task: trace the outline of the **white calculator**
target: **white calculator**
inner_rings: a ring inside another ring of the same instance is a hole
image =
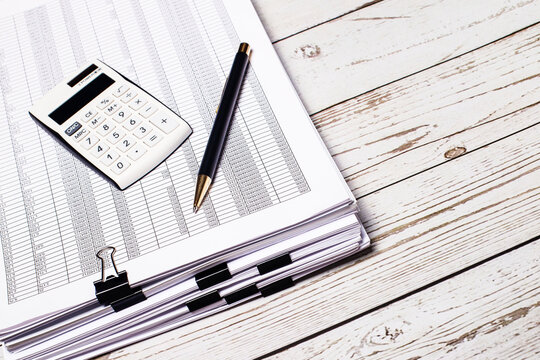
[[[192,129],[183,119],[141,88],[99,60],[95,60],[51,90],[30,109],[30,115],[46,126],[66,144],[86,160],[121,189],[125,189],[143,177],[162,162],[180,146],[192,134]]]

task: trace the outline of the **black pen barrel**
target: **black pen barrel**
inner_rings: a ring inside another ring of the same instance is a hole
[[[209,137],[208,142],[199,170],[199,175],[206,175],[213,179],[221,157],[229,128],[235,111],[237,101],[248,65],[249,61],[249,53],[243,52],[238,52],[234,59],[229,77],[226,83],[216,117]]]

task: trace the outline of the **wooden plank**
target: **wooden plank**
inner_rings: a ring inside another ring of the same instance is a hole
[[[282,359],[420,359],[425,357],[435,359],[465,359],[479,356],[483,359],[534,359],[540,352],[538,333],[540,322],[540,241],[540,239],[430,288],[399,301],[286,350],[269,359]]]
[[[108,358],[117,359],[130,356],[151,357],[166,352],[170,358],[183,357],[227,358],[232,356],[246,358],[260,356],[380,305],[511,247],[540,233],[540,187],[538,180],[540,173],[540,126],[535,126],[360,199],[362,217],[373,240],[371,253],[335,267],[270,298],[260,299],[201,321],[112,353]],[[537,111],[537,106],[521,113],[526,118],[528,111]]]
[[[540,2],[532,0],[493,0],[488,3],[465,0],[446,1],[442,0],[386,0],[321,25],[274,44],[309,113],[313,113],[368,91],[477,48],[537,22],[540,11]]]
[[[350,12],[369,6],[383,0],[298,0],[294,1],[286,0],[252,0],[253,4],[268,34],[270,39],[274,42],[341,16]]]
[[[536,25],[478,50],[345,102],[315,115],[313,119],[324,141],[357,198],[433,166],[449,160],[464,152],[471,151],[540,121],[539,116],[521,117],[525,122],[518,122],[506,115],[523,109],[539,101],[540,85],[540,70],[538,63],[540,56],[540,25]]]

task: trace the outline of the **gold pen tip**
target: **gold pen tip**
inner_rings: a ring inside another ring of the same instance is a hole
[[[196,213],[201,206],[204,199],[207,194],[210,187],[212,181],[210,177],[206,175],[198,175],[196,186],[195,196],[193,204],[194,204],[194,213]]]

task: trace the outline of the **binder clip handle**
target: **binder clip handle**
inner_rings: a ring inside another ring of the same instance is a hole
[[[106,258],[104,258],[108,255],[106,253],[110,250],[112,250],[110,254],[110,260],[115,272],[117,278],[119,275],[119,273],[114,260],[114,255],[116,251],[116,248],[111,246],[107,246],[97,251],[96,256],[100,259],[101,263],[101,272],[102,276],[101,281],[104,282],[107,280],[106,273]],[[114,275],[109,275],[109,279],[112,276]]]
[[[129,283],[126,271],[118,271],[113,257],[116,251],[115,247],[107,246],[98,251],[96,255],[101,261],[101,279],[94,281],[96,296],[100,304],[106,306],[110,305],[116,313],[117,312],[130,306],[140,302],[146,300],[146,297],[142,291],[141,287],[131,287]],[[116,276],[112,275],[106,276],[106,255],[111,249],[110,260],[116,274]]]

